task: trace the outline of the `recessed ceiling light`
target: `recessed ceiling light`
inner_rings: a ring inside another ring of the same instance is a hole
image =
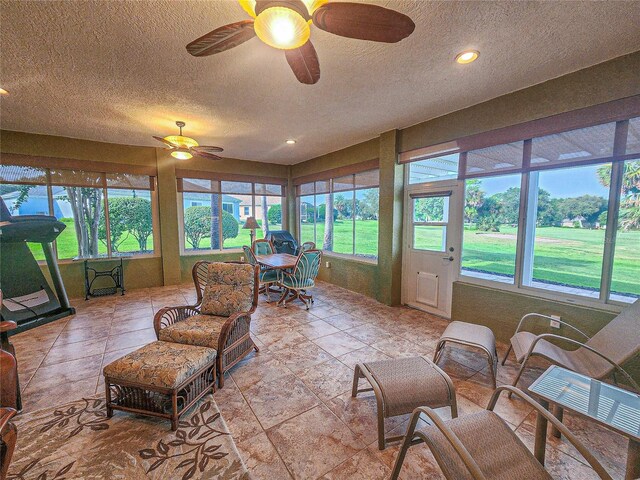
[[[8,95],[8,91],[4,90],[6,89],[0,88],[0,95]]]
[[[285,143],[289,145],[293,145],[296,144],[296,140],[291,139],[287,139]]]
[[[469,51],[464,51],[455,56],[455,61],[460,64],[467,64],[471,63],[476,60],[479,56],[479,52],[475,50],[467,50]]]

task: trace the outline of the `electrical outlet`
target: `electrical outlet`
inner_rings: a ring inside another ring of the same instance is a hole
[[[245,261],[245,257],[244,256],[240,256],[240,261],[243,262]]]
[[[330,268],[331,265],[329,261],[325,261],[327,262],[325,264],[326,268]]]
[[[556,315],[549,315],[554,319],[550,321],[550,327],[552,328],[559,329],[560,327],[560,323],[561,317]]]

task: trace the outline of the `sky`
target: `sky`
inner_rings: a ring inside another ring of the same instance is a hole
[[[550,193],[553,198],[562,198],[575,197],[588,194],[601,196],[607,198],[608,196],[608,188],[603,187],[598,180],[597,173],[598,165],[593,165],[566,169],[549,171],[544,171],[540,172],[539,186]],[[511,187],[520,187],[520,175],[505,175],[505,176],[486,179],[482,179],[482,186],[484,191],[489,195],[502,192]]]

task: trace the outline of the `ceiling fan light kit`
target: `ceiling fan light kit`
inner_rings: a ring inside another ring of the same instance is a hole
[[[195,156],[214,160],[218,160],[222,159],[214,153],[223,152],[222,148],[214,146],[199,146],[198,142],[192,138],[182,135],[182,128],[186,126],[185,122],[177,121],[176,124],[180,130],[179,135],[172,135],[164,137],[153,136],[153,138],[165,144],[171,152],[171,156],[179,160],[187,160]]]
[[[212,55],[228,50],[245,42],[256,36],[267,45],[277,49],[284,50],[287,61],[297,79],[303,84],[316,84],[320,78],[320,69],[317,54],[309,39],[312,25],[329,33],[350,38],[389,43],[396,43],[409,36],[415,30],[415,24],[409,17],[399,12],[375,5],[349,2],[330,2],[326,0],[238,0],[241,6],[254,20],[245,20],[220,27],[189,43],[186,48],[191,55],[198,57]]]

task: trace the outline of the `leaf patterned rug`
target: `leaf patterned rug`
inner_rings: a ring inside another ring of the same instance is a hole
[[[238,453],[233,440],[212,396],[208,395],[182,417],[177,431],[171,432],[169,420],[117,411],[111,419],[107,419],[104,398],[81,399],[67,404],[14,417],[18,432],[17,445],[9,471],[8,480],[133,479],[193,479],[248,480],[250,476]]]

